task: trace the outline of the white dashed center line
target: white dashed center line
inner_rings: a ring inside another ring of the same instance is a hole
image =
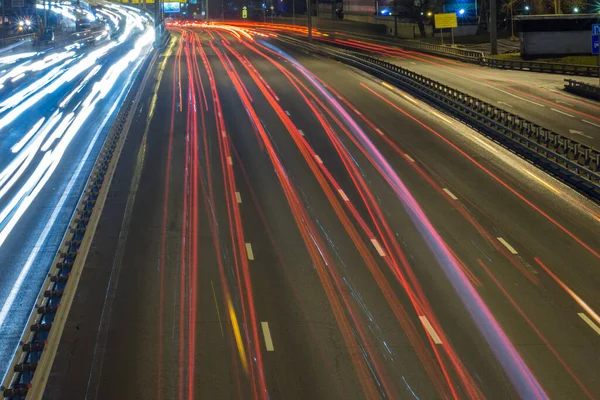
[[[458,198],[451,192],[447,189],[445,188],[441,189],[452,199],[454,200],[458,200]]]
[[[239,192],[235,192],[236,200],[238,204],[241,204],[242,202],[241,196]]]
[[[272,339],[268,323],[263,321],[261,324],[265,341],[266,350],[269,351],[274,351],[274,348]]]
[[[252,243],[245,243],[246,250],[248,259],[250,260],[254,260],[253,250],[251,244]]]
[[[384,250],[379,243],[376,238],[372,238],[371,241],[378,253],[381,257],[385,257],[386,255],[385,251]]]
[[[343,200],[347,202],[349,201],[349,199],[345,193],[342,189],[339,189],[338,191]]]
[[[514,255],[518,254],[518,253],[506,240],[501,237],[497,237],[498,241],[501,243]]]
[[[419,316],[419,318],[424,326],[426,330],[436,345],[437,344],[442,344],[442,342],[440,338],[428,320],[426,316]]]
[[[578,313],[579,317],[583,319],[596,333],[600,335],[600,327],[597,326],[586,314],[582,313]]]
[[[405,153],[404,155],[409,161],[414,162],[416,161],[409,155]]]

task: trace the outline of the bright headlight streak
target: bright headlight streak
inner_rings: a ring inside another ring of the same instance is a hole
[[[61,77],[29,98],[5,115],[0,121],[0,129],[2,129],[12,122],[24,112],[48,94],[53,92],[65,83],[70,81],[87,69],[95,65],[97,59],[106,54],[109,50],[117,45],[116,43],[113,42],[91,53],[65,72]]]
[[[59,104],[59,108],[64,108],[70,101],[75,94],[79,92],[88,81],[101,69],[101,65],[96,65],[84,79],[75,89],[71,91],[67,97]]]
[[[50,137],[45,142],[41,149],[42,152],[46,152],[50,147],[54,141],[60,139],[67,128],[72,121],[74,116],[74,112],[68,114],[54,131]]]
[[[51,152],[47,152],[44,156],[42,160],[26,182],[15,196],[11,200],[7,206],[0,213],[0,227],[5,223],[7,224],[0,230],[0,247],[16,223],[15,215],[22,215],[22,211],[19,210],[23,207],[18,207],[21,202],[40,180],[44,173],[50,165],[52,156]],[[10,219],[8,218],[14,210],[14,213]]]
[[[46,85],[57,77],[63,70],[63,65],[52,70],[47,74],[30,85],[7,99],[4,102],[0,103],[0,113],[4,112],[8,109],[18,105],[24,101],[24,99],[41,88]],[[64,64],[67,64],[71,61],[69,60]]]
[[[21,140],[11,147],[11,151],[12,153],[16,153],[20,151],[23,147],[33,136],[38,130],[41,126],[45,119],[43,116],[26,135],[21,138]],[[1,180],[0,182],[0,187],[1,185]]]
[[[18,155],[0,175],[0,200],[18,180],[25,171],[37,153],[43,141],[53,127],[59,120],[62,114],[55,113],[48,122],[35,136],[35,137]]]
[[[0,59],[0,64],[11,64],[19,60],[26,58],[30,58],[38,54],[37,52],[29,52],[25,53],[18,54],[2,57]]]

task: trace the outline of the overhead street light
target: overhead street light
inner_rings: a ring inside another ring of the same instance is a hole
[[[461,15],[461,16],[465,14],[465,9],[460,9],[459,11],[459,15]]]
[[[578,13],[579,12],[579,8],[578,7],[574,7],[573,10],[574,13]]]

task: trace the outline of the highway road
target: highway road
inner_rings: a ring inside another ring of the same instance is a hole
[[[162,398],[271,398],[275,399],[434,398],[599,398],[600,330],[598,286],[600,282],[600,208],[516,156],[420,102],[346,66],[307,54],[281,41],[217,23],[209,28],[172,26],[173,39],[153,71],[122,154],[64,332],[46,390],[47,399]]]
[[[508,111],[528,119],[542,126],[553,129],[554,131],[596,148],[600,148],[600,103],[570,94],[564,91],[564,79],[572,79],[597,84],[597,78],[578,77],[521,71],[501,70],[474,65],[414,51],[403,51],[378,41],[357,39],[343,36],[339,38],[333,39],[351,47],[374,50],[383,59],[486,101]]]
[[[600,103],[564,92],[564,79],[572,79],[597,84],[597,78],[578,77],[522,71],[514,71],[489,68],[410,50],[401,50],[402,42],[363,34],[326,30],[316,32],[314,38],[322,42],[368,53],[481,99],[489,103],[530,120],[540,125],[585,144],[600,148]],[[306,37],[306,28],[282,24],[278,25],[260,25],[260,30],[281,32]]]
[[[41,50],[35,48],[13,53],[5,53],[0,59],[0,272],[0,375],[5,374],[43,282],[55,256],[99,151],[135,74],[152,45],[153,32],[144,26],[146,19],[135,12],[123,9],[119,6],[104,6],[97,11],[109,20],[108,29],[94,30],[84,36],[88,39]],[[69,14],[69,6],[59,6],[64,8],[64,17]]]

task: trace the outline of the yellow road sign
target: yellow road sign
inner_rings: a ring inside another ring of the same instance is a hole
[[[457,17],[455,13],[443,13],[441,14],[435,14],[434,17],[435,26],[437,29],[450,28],[457,28]]]

